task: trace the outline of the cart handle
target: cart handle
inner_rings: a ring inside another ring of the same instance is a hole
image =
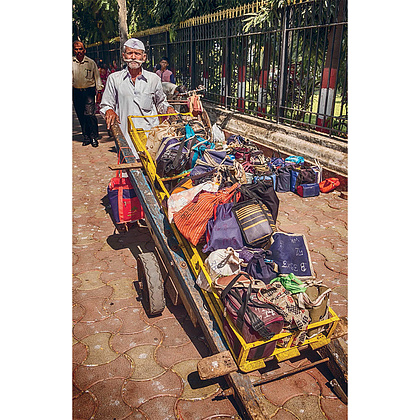
[[[150,118],[168,116],[174,116],[179,115],[192,116],[192,114],[190,112],[186,113],[179,113],[175,112],[177,113],[158,114],[154,115],[135,116],[133,115],[128,117],[133,118]]]

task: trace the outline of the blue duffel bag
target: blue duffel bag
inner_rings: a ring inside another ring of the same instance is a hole
[[[297,185],[296,191],[298,195],[304,198],[309,197],[319,196],[320,192],[319,184],[315,183],[310,183],[312,184],[302,184],[298,186]]]

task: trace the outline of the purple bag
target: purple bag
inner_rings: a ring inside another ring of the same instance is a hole
[[[231,135],[226,141],[227,145],[231,144],[229,143],[237,142],[241,144],[244,143],[245,139],[242,136],[238,135]]]
[[[213,218],[208,221],[206,235],[207,242],[201,251],[208,252],[220,249],[226,249],[231,246],[234,249],[240,249],[244,247],[244,245],[240,229],[236,219],[232,211],[232,207],[234,203],[225,203],[215,207]]]
[[[283,159],[279,157],[272,157],[268,165],[273,171],[279,167],[283,167],[285,164],[284,159]]]
[[[192,170],[191,169],[190,175],[191,177],[195,177],[193,176],[204,174],[208,172],[215,171],[213,167],[211,166],[197,165],[196,164]]]
[[[244,260],[244,263],[248,264],[248,263],[253,257],[255,252],[260,252],[264,250],[260,248],[251,248],[245,247],[237,251],[238,253],[240,258]]]
[[[209,149],[206,149],[201,158],[201,160],[205,161],[207,163],[211,163],[212,159],[217,165],[221,164],[222,160],[224,165],[233,166],[233,162],[229,157],[225,159],[227,152],[222,150],[220,151],[213,150]],[[206,157],[210,157],[207,160]]]
[[[245,271],[253,277],[253,278],[261,280],[266,284],[269,284],[272,279],[273,279],[279,276],[274,269],[274,264],[271,262],[265,260],[272,257],[272,252],[268,250],[262,250],[262,251],[254,253],[253,257],[249,261]]]

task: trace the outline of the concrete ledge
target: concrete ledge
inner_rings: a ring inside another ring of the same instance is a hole
[[[347,142],[333,139],[316,134],[307,132],[283,125],[265,121],[254,117],[237,112],[230,111],[210,103],[203,101],[206,110],[210,118],[212,124],[216,123],[223,129],[231,133],[241,135],[253,141],[259,145],[263,146],[282,155],[299,155],[303,157],[312,164],[316,158],[323,167],[330,172],[339,175],[343,177],[347,177],[348,169],[348,163]]]

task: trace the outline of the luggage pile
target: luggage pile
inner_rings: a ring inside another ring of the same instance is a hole
[[[335,315],[329,307],[329,295],[332,290],[315,279],[305,236],[277,232],[276,221],[279,208],[279,199],[276,192],[293,191],[303,197],[319,195],[322,167],[306,165],[301,157],[279,158],[266,158],[260,149],[240,136],[232,136],[225,140],[212,133],[197,119],[179,117],[175,123],[157,127],[150,131],[146,147],[156,163],[156,171],[170,194],[164,202],[169,220],[189,243],[198,249],[203,256],[204,267],[197,276],[197,285],[206,293],[215,295],[223,308],[219,313],[226,339],[240,366],[273,355],[279,347],[285,349],[305,343],[330,329],[331,323],[322,323]],[[244,343],[259,343],[252,346],[244,352]],[[159,145],[158,136],[153,131],[160,132]],[[312,326],[321,322],[322,326]]]
[[[270,162],[271,167],[276,176],[276,192],[283,192],[291,191],[304,198],[318,196],[321,192],[326,193],[332,191],[340,185],[338,178],[328,178],[322,182],[322,167],[316,159],[315,165],[311,165],[304,161],[304,158],[300,156],[290,156],[284,159],[278,158],[272,158]]]

